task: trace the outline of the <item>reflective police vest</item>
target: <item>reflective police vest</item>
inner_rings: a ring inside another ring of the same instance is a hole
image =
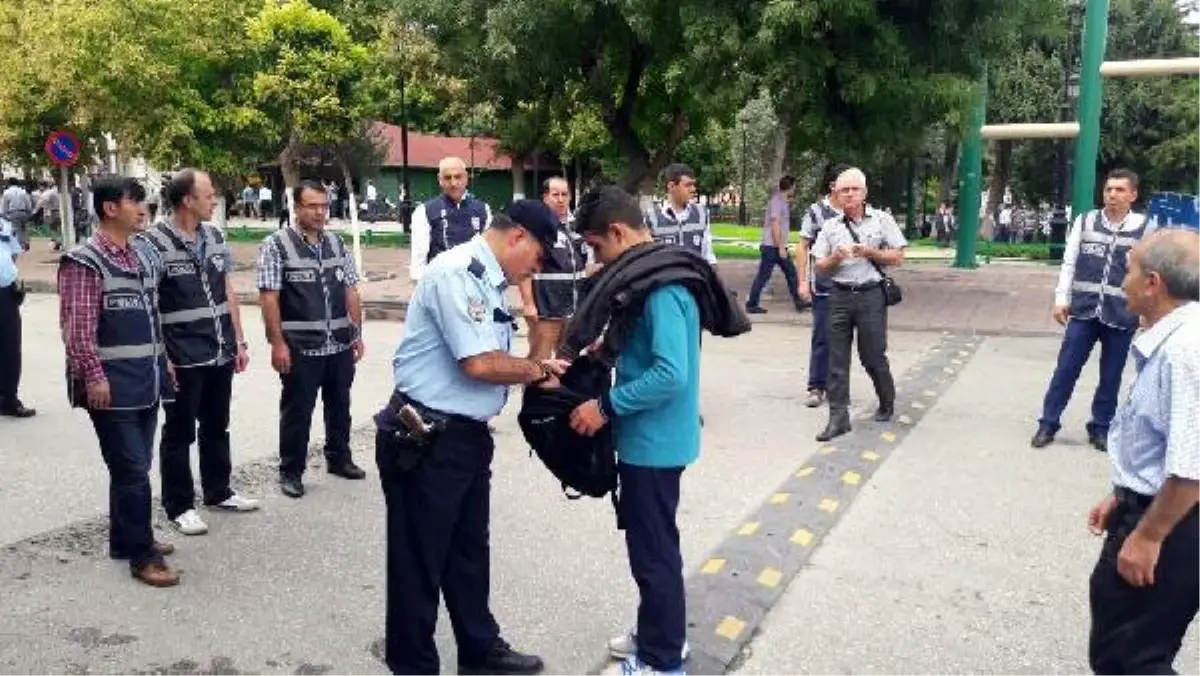
[[[174,364],[183,368],[217,363],[223,353],[229,357],[236,353],[235,334],[226,294],[229,259],[225,254],[223,233],[211,226],[201,223],[197,231],[197,253],[204,258],[199,260],[167,223],[158,223],[140,236],[157,249],[164,266],[158,288],[158,305],[167,352]]]
[[[653,207],[647,215],[647,221],[653,237],[656,242],[679,245],[699,255],[703,255],[703,243],[708,224],[705,210],[697,205],[689,204],[682,220],[677,216],[668,216],[660,206]]]
[[[814,222],[813,232],[809,248],[808,268],[807,273],[812,292],[822,296],[829,295],[833,288],[833,283],[830,276],[817,276],[816,271],[815,257],[813,250],[815,243],[825,222],[842,214],[828,204],[826,200],[822,200],[809,206],[805,216]]]
[[[456,204],[444,194],[423,204],[427,220],[430,226],[430,245],[427,261],[432,261],[438,254],[467,241],[485,229],[487,225],[487,207],[483,202],[467,194],[460,203]]]
[[[560,318],[572,315],[579,303],[579,283],[585,276],[587,259],[586,244],[582,236],[573,229],[572,222],[558,225],[556,243],[544,256],[542,271],[534,275],[534,294],[538,310],[546,316]]]
[[[345,267],[347,254],[341,238],[329,232],[322,232],[318,254],[293,227],[285,227],[272,234],[281,257],[282,287],[280,291],[281,328],[285,342],[292,348],[304,351],[323,348],[330,342],[341,345],[349,345],[352,339],[351,324],[346,305]]]
[[[1110,227],[1105,221],[1100,210],[1093,210],[1082,216],[1080,249],[1076,261],[1070,296],[1070,316],[1080,319],[1097,318],[1105,324],[1133,331],[1139,326],[1139,318],[1128,310],[1126,298],[1121,286],[1126,275],[1128,254],[1132,247],[1154,228],[1153,222],[1131,211],[1125,218],[1142,218],[1142,223],[1134,230],[1122,230],[1119,223]]]
[[[166,358],[161,337],[158,333],[158,317],[154,300],[153,281],[147,278],[142,265],[136,273],[127,271],[111,261],[94,243],[89,242],[73,248],[63,255],[63,264],[84,265],[102,276],[102,286],[96,340],[98,356],[111,393],[111,409],[143,409],[172,398],[166,370]],[[68,393],[74,403],[80,400],[79,394],[74,388],[82,386],[76,377],[68,377]]]

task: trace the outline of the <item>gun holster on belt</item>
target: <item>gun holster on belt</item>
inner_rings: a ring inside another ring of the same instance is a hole
[[[412,471],[431,453],[439,436],[445,430],[450,418],[446,415],[427,408],[396,390],[386,407],[375,416],[377,431],[376,439],[377,449],[394,460],[396,469],[403,472]]]

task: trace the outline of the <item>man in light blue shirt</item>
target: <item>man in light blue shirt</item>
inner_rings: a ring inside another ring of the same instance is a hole
[[[1197,609],[1200,592],[1200,522],[1196,505],[1200,499],[1200,303],[1200,234],[1183,231],[1166,231],[1148,236],[1132,248],[1122,289],[1130,311],[1139,317],[1145,330],[1132,344],[1136,375],[1127,398],[1119,407],[1110,427],[1107,447],[1114,466],[1112,493],[1091,510],[1088,527],[1095,535],[1108,532],[1090,582],[1091,618],[1089,660],[1096,674],[1174,674],[1173,662]]]
[[[557,237],[557,220],[542,201],[520,200],[495,217],[484,232],[436,257],[425,269],[408,308],[405,333],[393,359],[396,388],[387,406],[377,416],[376,456],[387,508],[388,547],[385,661],[394,674],[438,674],[440,666],[434,635],[440,591],[444,593],[458,646],[458,673],[534,674],[543,670],[542,659],[513,650],[500,636],[500,630],[489,608],[489,523],[491,462],[495,446],[487,422],[503,409],[509,385],[557,386],[556,376],[564,371],[560,362],[540,362],[510,355],[514,322],[505,298],[506,287],[530,278]]]
[[[22,337],[22,321],[20,309],[24,294],[18,282],[19,273],[16,263],[17,256],[23,251],[23,247],[10,222],[0,217],[0,416],[23,418],[35,416],[36,411],[25,406],[18,397],[18,392],[22,363],[21,349]]]

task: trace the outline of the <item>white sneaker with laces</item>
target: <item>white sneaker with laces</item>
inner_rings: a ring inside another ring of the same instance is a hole
[[[624,676],[631,676],[645,674],[660,674],[685,675],[686,671],[682,667],[676,670],[666,671],[660,671],[643,662],[635,655],[627,658],[620,665],[620,673]]]
[[[202,535],[208,532],[208,525],[202,520],[194,509],[189,509],[171,521],[175,528],[181,533],[185,535]]]
[[[636,655],[637,649],[637,639],[636,634],[631,631],[625,634],[611,639],[608,643],[608,648],[611,656],[616,659],[623,660]],[[681,660],[687,660],[690,651],[688,643],[685,641],[682,649]]]
[[[259,507],[259,501],[254,499],[244,497],[235,493],[223,501],[211,507],[227,511],[244,512],[256,511]]]

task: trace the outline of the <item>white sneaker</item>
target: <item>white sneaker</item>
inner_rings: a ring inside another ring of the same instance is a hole
[[[254,499],[244,497],[235,493],[223,501],[211,506],[215,509],[238,512],[248,512],[257,510],[259,507],[259,501]]]
[[[637,638],[635,633],[630,632],[621,636],[615,637],[608,642],[608,648],[611,656],[616,659],[623,660],[635,656],[637,651]],[[688,643],[685,641],[682,649],[681,660],[687,660],[690,651]]]
[[[202,520],[194,509],[190,509],[173,519],[172,523],[178,531],[185,535],[201,535],[207,533],[208,527],[206,523]]]
[[[661,674],[684,675],[687,673],[682,666],[679,669],[670,671],[660,671],[650,666],[643,662],[635,655],[623,660],[620,666],[620,673],[624,676],[631,676],[645,674]]]

